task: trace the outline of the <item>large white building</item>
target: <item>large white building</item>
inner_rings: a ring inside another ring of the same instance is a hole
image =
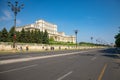
[[[74,36],[69,36],[64,34],[66,33],[62,32],[58,32],[57,29],[57,25],[47,22],[43,20],[38,20],[34,23],[29,25],[27,25],[20,27],[16,27],[16,31],[21,31],[23,27],[25,30],[30,30],[39,29],[39,30],[44,32],[46,29],[49,35],[49,38],[53,38],[55,41],[64,42],[71,42],[75,43],[76,37]]]

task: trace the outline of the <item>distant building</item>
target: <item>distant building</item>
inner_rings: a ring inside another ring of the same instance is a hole
[[[71,42],[75,43],[76,37],[74,36],[69,36],[64,34],[66,33],[62,32],[57,32],[57,25],[47,22],[43,20],[38,20],[34,23],[29,25],[27,25],[20,27],[16,27],[16,31],[21,31],[23,27],[25,30],[33,30],[37,29],[44,32],[46,29],[49,35],[49,38],[53,38],[55,41],[62,42]]]

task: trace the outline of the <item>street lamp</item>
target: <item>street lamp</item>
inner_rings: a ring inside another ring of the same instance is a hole
[[[77,47],[77,38],[78,30],[74,30],[76,37],[76,49]]]
[[[93,43],[93,37],[91,37],[91,43]]]
[[[23,10],[24,4],[18,5],[18,1],[15,1],[15,4],[13,4],[10,2],[8,2],[8,6],[10,7],[14,14],[14,34],[13,39],[14,37],[13,44],[13,48],[15,48],[16,36],[15,30],[16,28],[16,18],[18,11],[19,13],[22,8]]]

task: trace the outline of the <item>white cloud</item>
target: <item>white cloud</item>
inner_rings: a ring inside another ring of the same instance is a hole
[[[0,22],[3,21],[8,21],[12,19],[13,19],[14,16],[12,16],[12,12],[11,12],[7,10],[3,10],[2,13],[3,11],[3,16],[0,16]],[[21,20],[17,19],[16,22],[17,25],[21,24]]]
[[[5,17],[11,18],[11,13],[10,12],[6,10],[5,12],[4,10],[4,14],[7,16]]]
[[[12,16],[10,11],[6,10],[3,11],[3,16],[0,17],[0,21],[4,21],[12,19]]]

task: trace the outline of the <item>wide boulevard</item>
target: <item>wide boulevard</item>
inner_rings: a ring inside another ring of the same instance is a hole
[[[0,55],[0,80],[120,80],[120,58],[116,52],[114,48],[103,48],[105,49],[100,49],[82,50],[73,50],[57,51],[35,52],[29,52],[24,53],[20,52],[19,54],[12,54]]]

